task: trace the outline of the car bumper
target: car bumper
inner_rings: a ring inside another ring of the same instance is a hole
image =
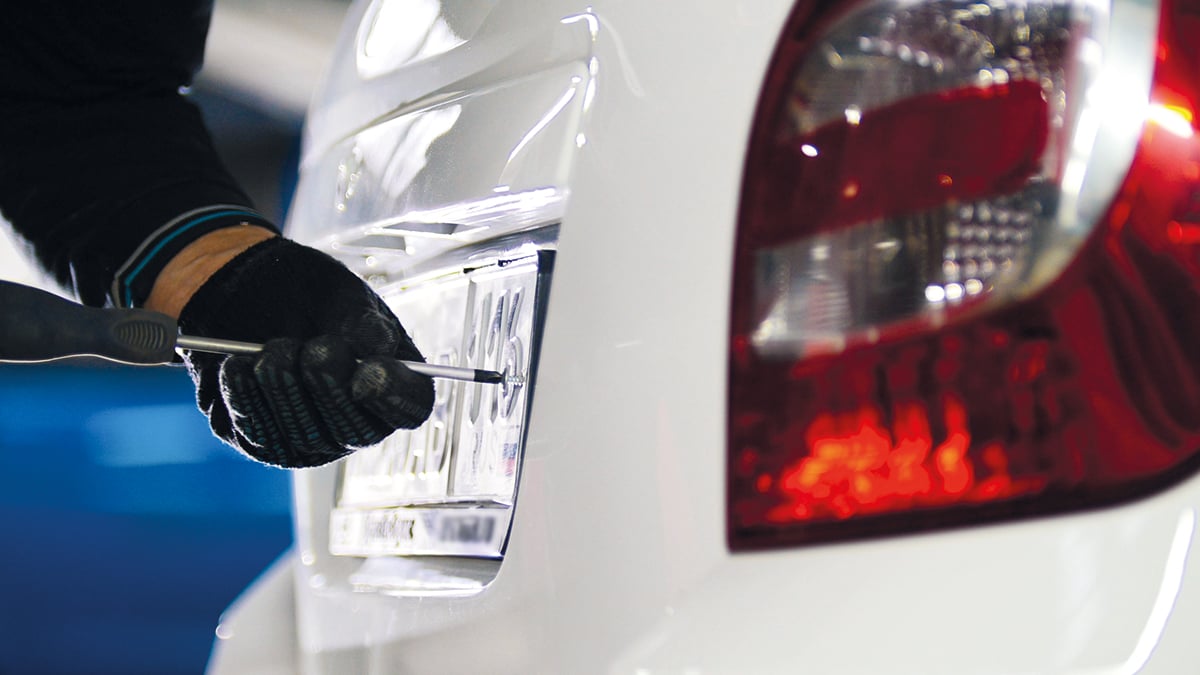
[[[730,553],[726,544],[725,422],[730,265],[746,139],[763,71],[789,2],[595,6],[599,27],[594,47],[600,73],[595,101],[581,122],[586,139],[574,153],[511,537],[493,581],[477,593],[401,595],[363,589],[353,581],[365,561],[328,555],[328,517],[336,491],[336,467],[297,475],[297,545],[294,568],[296,661],[303,672],[592,673],[1185,673],[1197,660],[1191,636],[1200,621],[1200,573],[1189,567],[1200,481],[1194,478],[1151,498],[1096,511],[987,526],[759,553]],[[448,572],[458,561],[430,558],[416,563],[431,573]],[[231,617],[253,610],[260,593],[252,592]],[[667,29],[690,39],[663,40]]]

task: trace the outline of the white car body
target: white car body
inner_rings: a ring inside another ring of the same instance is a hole
[[[1200,568],[1191,564],[1200,482],[1194,477],[1150,497],[1098,510],[850,542],[732,553],[726,541],[726,429],[731,262],[748,140],[765,72],[793,1],[652,2],[520,0],[397,2],[411,17],[479,16],[471,34],[451,46],[426,43],[427,57],[355,65],[370,2],[356,2],[349,13],[329,82],[311,110],[299,191],[289,228],[301,240],[345,254],[330,214],[346,193],[346,144],[395,119],[443,127],[395,146],[420,160],[392,167],[395,190],[376,197],[392,215],[446,213],[504,194],[525,194],[532,211],[501,211],[488,225],[504,232],[559,222],[553,278],[511,529],[501,562],[453,557],[331,556],[329,524],[338,489],[339,465],[296,473],[295,548],[236,603],[222,620],[210,673],[646,673],[1194,673],[1200,615]],[[480,587],[418,591],[405,578],[482,578]],[[365,568],[377,577],[399,577],[399,589],[361,581]],[[1153,27],[1156,11],[1148,5],[1139,20]],[[452,119],[438,118],[451,104],[462,108]]]

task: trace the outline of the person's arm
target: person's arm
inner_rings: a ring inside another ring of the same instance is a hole
[[[197,401],[217,436],[260,461],[292,467],[322,464],[379,441],[398,428],[413,428],[428,418],[434,397],[431,379],[408,370],[400,360],[424,360],[394,315],[369,287],[333,258],[275,235],[277,227],[254,212],[250,201],[219,161],[197,110],[180,94],[200,65],[212,3],[178,0],[60,1],[51,3],[12,3],[0,22],[0,210],[26,240],[43,266],[87,304],[149,307],[177,317],[188,334],[266,343],[259,357],[184,353],[184,360],[197,387]]]
[[[0,211],[32,248],[43,267],[87,304],[141,305],[146,301],[158,271],[191,241],[217,229],[246,222],[274,231],[276,226],[255,213],[250,200],[218,159],[197,108],[181,94],[201,65],[212,2],[125,0],[110,3],[78,0],[47,3],[13,3],[5,7],[0,27]],[[192,212],[197,221],[151,251],[138,251],[163,226]]]

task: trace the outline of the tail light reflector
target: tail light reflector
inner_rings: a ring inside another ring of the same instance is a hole
[[[748,153],[735,259],[729,394],[728,535],[733,550],[792,545],[1091,507],[1139,496],[1189,474],[1200,461],[1200,148],[1195,139],[1200,1],[1165,0],[1159,15],[1130,1],[874,1],[840,4],[802,1],[793,12],[768,74]]]

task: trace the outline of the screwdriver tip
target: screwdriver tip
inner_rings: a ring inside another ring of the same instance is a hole
[[[499,384],[505,382],[506,378],[505,374],[496,371],[482,370],[475,370],[475,381],[478,382],[488,384]]]

